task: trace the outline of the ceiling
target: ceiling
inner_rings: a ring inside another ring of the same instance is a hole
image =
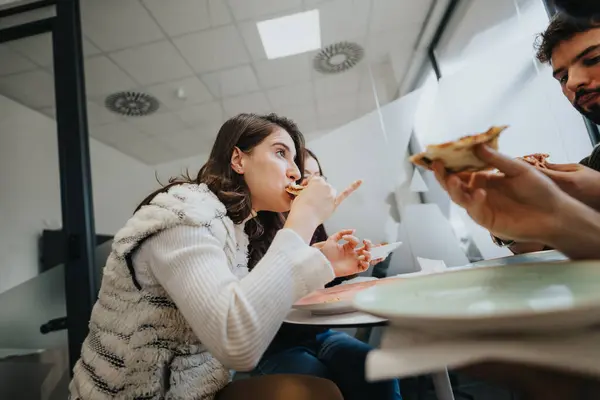
[[[88,116],[91,136],[149,165],[154,165],[208,152],[220,126],[227,118],[242,112],[276,112],[295,120],[309,139],[328,132],[376,108],[374,89],[381,105],[393,99],[411,59],[414,47],[433,0],[91,0],[81,0],[84,44]],[[316,51],[272,60],[267,59],[255,24],[259,21],[319,8],[322,46],[341,41],[356,42],[365,48],[365,59],[348,71],[334,75],[324,75],[311,68]],[[55,112],[50,34],[46,34],[0,45],[0,93],[53,118]],[[157,113],[144,117],[122,117],[104,108],[105,96],[121,90],[140,90],[154,95],[161,103]],[[180,87],[184,94],[183,99],[176,96]],[[7,21],[0,21],[0,28],[7,25]]]

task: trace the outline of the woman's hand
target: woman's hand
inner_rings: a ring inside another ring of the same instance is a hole
[[[318,248],[327,258],[330,262],[335,273],[336,278],[355,274],[366,271],[370,264],[371,259],[370,250],[373,246],[368,240],[363,241],[363,246],[357,248],[359,241],[354,235],[355,230],[349,229],[340,231],[329,237],[326,241],[313,244],[313,247]],[[338,243],[343,240],[346,243]]]
[[[321,224],[330,217],[339,205],[363,183],[359,180],[354,182],[340,194],[321,177],[315,177],[310,179],[306,187],[293,201],[290,212],[286,221],[285,228],[289,228],[294,230],[308,243],[316,227]]]

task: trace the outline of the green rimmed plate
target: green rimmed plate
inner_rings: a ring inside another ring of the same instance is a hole
[[[445,334],[475,332],[487,333],[508,332],[549,332],[568,329],[576,329],[600,323],[600,261],[535,263],[495,267],[464,269],[403,280],[398,279],[385,285],[376,286],[357,293],[353,301],[355,309],[388,319],[394,325],[412,329]]]

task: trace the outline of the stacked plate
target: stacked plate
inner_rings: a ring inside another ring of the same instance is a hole
[[[389,320],[391,324],[413,330],[451,334],[471,333],[528,332],[534,333],[563,331],[569,329],[579,329],[600,323],[600,261],[589,261],[583,262],[564,261],[560,262],[518,264],[493,267],[462,269],[455,271],[404,279],[390,279],[386,285],[377,285],[358,292],[353,299],[354,308]]]

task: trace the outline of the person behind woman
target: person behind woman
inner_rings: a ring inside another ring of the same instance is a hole
[[[370,383],[365,380],[365,365],[367,353],[372,349],[369,345],[345,333],[319,327],[288,325],[284,323],[263,357],[253,372],[253,376],[262,376],[276,374],[305,374],[332,380],[340,388],[345,400],[362,399],[401,399],[398,380],[381,381]],[[306,149],[304,164],[304,178],[310,181],[315,178],[322,179],[323,173],[320,163],[314,153]],[[345,235],[351,234],[353,231],[342,231],[329,237],[323,225],[319,225],[311,241],[314,246],[320,247],[328,243],[336,244]],[[339,284],[346,277],[337,278],[327,286]]]
[[[303,166],[304,138],[294,123],[274,115],[241,114],[226,121],[219,131],[208,160],[195,178],[172,179],[168,185],[148,196],[116,236],[105,268],[98,300],[93,308],[89,328],[70,386],[71,399],[212,399],[225,387],[224,398],[253,398],[247,388],[254,387],[260,399],[278,398],[283,386],[270,383],[257,387],[251,383],[228,386],[231,370],[252,370],[271,341],[293,303],[338,276],[349,275],[368,268],[370,257],[368,245],[350,253],[342,252],[335,246],[309,247],[313,232],[361,182],[356,182],[336,197],[334,189],[322,179],[312,179],[305,190],[294,201],[285,191],[286,186],[300,179]],[[303,398],[318,398],[309,389]],[[332,384],[327,395],[335,395],[337,389]],[[281,213],[290,211],[285,223]],[[248,262],[255,267],[248,274]]]

